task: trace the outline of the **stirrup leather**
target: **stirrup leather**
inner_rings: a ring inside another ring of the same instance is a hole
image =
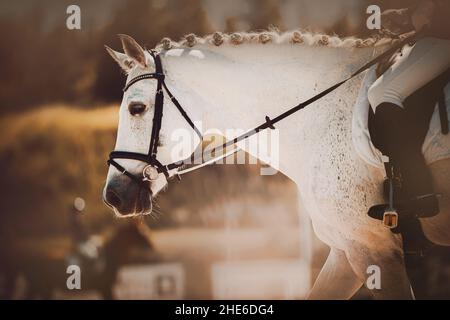
[[[383,225],[396,233],[401,222],[408,217],[408,219],[415,218],[413,219],[432,217],[439,213],[439,206],[438,199],[440,195],[435,193],[416,196],[415,198],[406,198],[402,193],[402,181],[401,176],[397,175],[392,165],[386,160],[385,165],[386,173],[387,177],[384,183],[384,187],[385,195],[388,199],[388,203],[381,204],[372,206],[368,211],[368,215],[372,218],[382,221]]]

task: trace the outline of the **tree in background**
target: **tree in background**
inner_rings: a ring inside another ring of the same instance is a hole
[[[130,34],[148,48],[154,47],[163,37],[167,36],[178,39],[186,33],[191,32],[203,35],[212,31],[201,0],[178,1],[174,0],[129,0],[112,8],[108,24],[102,26],[85,24],[81,30],[73,31],[65,28],[65,15],[58,15],[57,21],[50,25],[50,9],[47,13],[41,6],[35,6],[22,15],[4,17],[0,18],[0,29],[2,33],[2,41],[0,45],[0,69],[2,73],[0,80],[0,114],[23,111],[37,105],[61,102],[89,107],[100,102],[119,101],[124,80],[115,63],[105,54],[104,43],[119,50],[120,44],[117,38],[118,33]]]
[[[153,48],[163,37],[169,37],[177,40],[188,32],[191,32],[202,35],[212,32],[206,13],[203,8],[201,0],[192,0],[182,1],[170,0],[164,1],[128,0],[125,5],[117,8],[111,21],[101,32],[96,42],[99,49],[97,58],[96,81],[94,88],[96,98],[102,101],[119,101],[122,93],[120,89],[123,87],[124,79],[120,74],[116,63],[106,55],[102,44],[108,44],[117,50],[121,50],[120,42],[116,35],[120,33],[129,34],[147,48]]]
[[[250,23],[252,30],[257,30],[266,29],[270,26],[274,26],[278,28],[283,29],[282,17],[280,13],[279,0],[260,0],[262,1],[255,0],[250,1],[252,9],[251,8],[250,13],[247,18]]]

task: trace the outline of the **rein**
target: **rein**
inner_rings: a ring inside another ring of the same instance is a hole
[[[157,151],[163,115],[164,99],[164,92],[166,92],[172,102],[186,121],[199,137],[203,140],[202,134],[194,124],[186,112],[178,101],[169,90],[165,82],[165,75],[163,71],[160,55],[149,49],[149,54],[153,57],[155,64],[155,72],[140,75],[130,80],[125,86],[123,90],[125,92],[135,83],[145,79],[153,79],[157,80],[157,89],[155,99],[155,108],[153,120],[153,125],[148,153],[146,154],[124,151],[114,151],[110,153],[107,163],[113,166],[134,181],[140,184],[158,179],[160,173],[163,173],[168,180],[169,176],[169,171],[181,168],[187,164],[191,163],[191,158],[164,165],[157,160]],[[250,137],[266,129],[275,129],[274,125],[284,119],[301,110],[337,89],[350,80],[394,53],[408,43],[417,39],[420,33],[415,33],[394,45],[389,49],[363,66],[347,78],[332,86],[309,99],[291,108],[272,119],[265,115],[265,122],[241,135],[233,139],[227,141],[220,146],[211,149],[210,154],[225,150],[226,148]],[[140,176],[131,173],[114,160],[117,159],[128,159],[137,160],[147,163]],[[192,167],[182,170],[177,170],[177,176],[199,169],[205,166],[216,162],[238,151],[238,147],[233,150],[205,162],[203,159],[195,158],[194,162],[201,159],[201,163]]]

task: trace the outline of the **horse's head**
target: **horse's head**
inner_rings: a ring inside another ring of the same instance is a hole
[[[143,49],[134,39],[125,35],[119,35],[125,53],[117,52],[106,46],[107,51],[127,74],[127,83],[133,82],[124,93],[119,113],[119,124],[115,151],[123,151],[132,154],[148,155],[155,124],[155,102],[159,79],[147,78],[134,82],[137,76],[155,73],[155,61],[151,54]],[[144,160],[135,159],[127,156],[114,158],[115,164],[110,166],[103,194],[104,201],[120,216],[147,214],[151,213],[153,197],[164,188],[168,181],[167,178],[174,174],[176,170],[170,170],[163,172],[151,171],[155,168]],[[157,141],[157,162],[165,164],[172,163],[187,157],[193,151],[192,132],[181,115],[172,104],[170,98],[166,94],[163,98],[164,115]],[[188,139],[181,140],[182,147],[180,147],[180,135],[174,138],[177,129],[183,133],[189,132]],[[141,181],[146,168],[150,169],[151,180]],[[160,112],[156,111],[157,117]],[[176,155],[174,151],[179,151]]]

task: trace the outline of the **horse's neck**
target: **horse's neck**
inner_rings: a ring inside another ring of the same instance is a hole
[[[257,45],[213,47],[201,47],[197,49],[177,49],[168,51],[164,56],[169,85],[175,89],[181,103],[185,105],[190,114],[202,115],[203,129],[214,128],[226,133],[226,129],[249,129],[262,123],[265,115],[273,117],[307,99],[348,76],[373,56],[373,48],[361,49],[337,48],[287,44],[285,45]],[[338,110],[343,118],[350,119],[353,104],[348,101],[353,99],[349,95],[344,87],[277,125],[280,130],[280,146],[281,158],[289,159],[296,156],[289,141],[295,140],[308,123],[315,122],[320,130],[325,130],[331,109]],[[281,162],[281,169],[292,164]]]

